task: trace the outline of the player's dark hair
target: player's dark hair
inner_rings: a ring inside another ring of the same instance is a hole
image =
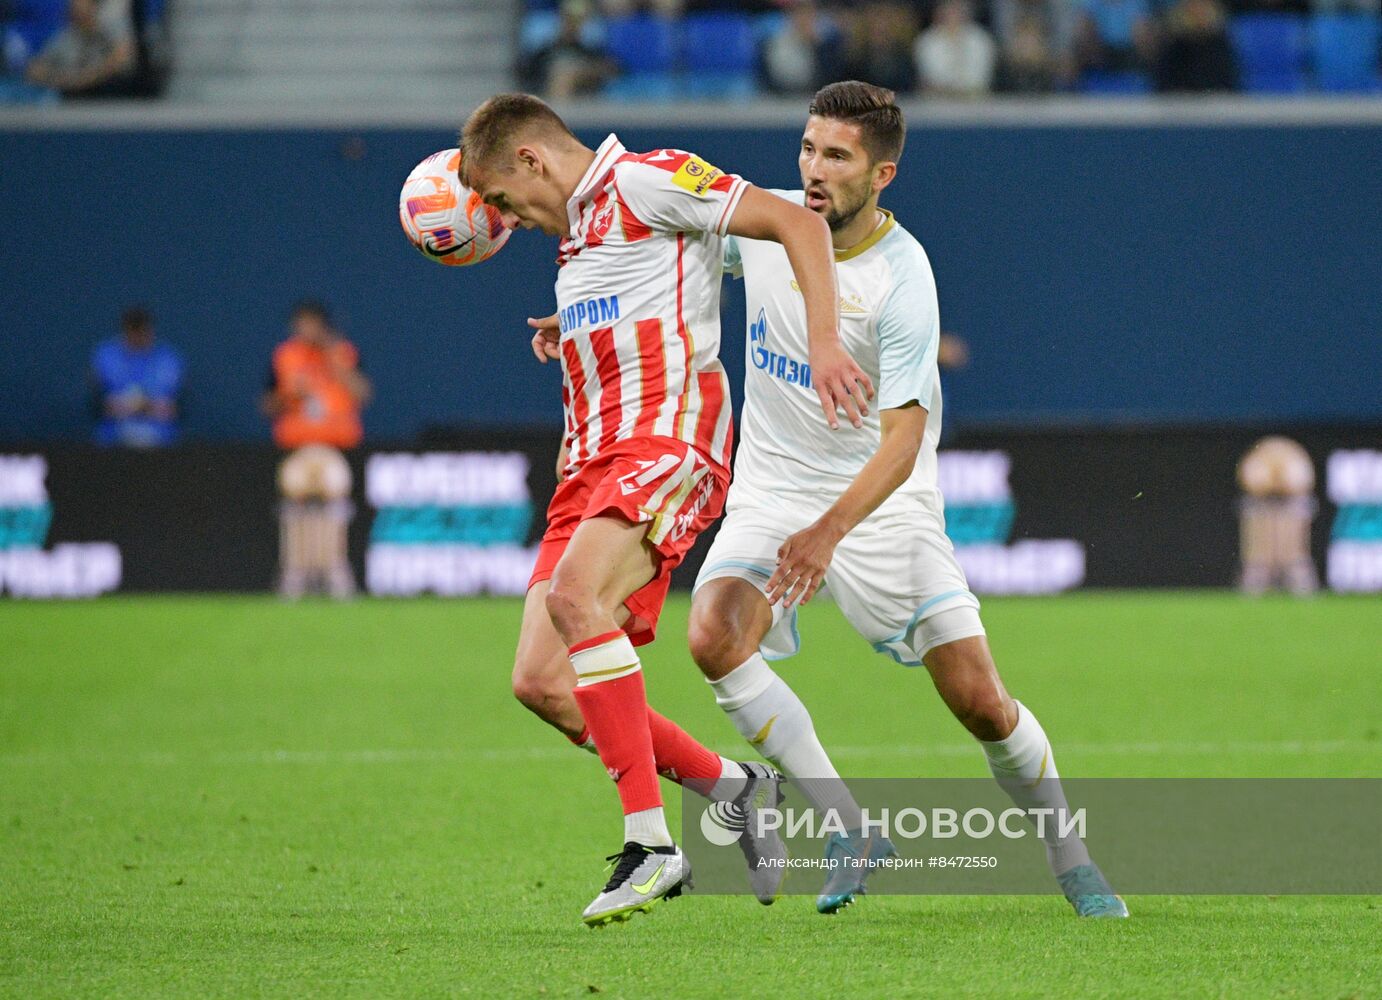
[[[897,162],[900,158],[905,140],[905,121],[893,90],[859,81],[844,81],[827,85],[816,92],[809,107],[809,114],[856,125],[860,128],[862,143],[874,162],[886,161]]]
[[[458,141],[462,154],[460,177],[465,184],[468,165],[488,162],[514,147],[522,138],[536,137],[578,141],[563,120],[541,99],[524,93],[504,93],[489,98],[472,113],[462,127]]]
[[[328,327],[332,325],[330,310],[323,301],[310,298],[300,300],[293,306],[289,318],[293,320],[306,316],[314,317]]]

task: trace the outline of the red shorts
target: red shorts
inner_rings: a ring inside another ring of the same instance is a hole
[[[659,558],[655,577],[625,600],[630,617],[623,627],[635,647],[651,642],[669,587],[671,573],[689,551],[699,534],[712,524],[721,514],[728,487],[728,476],[687,443],[664,437],[637,437],[615,443],[558,484],[549,508],[546,528],[529,586],[550,579],[579,523],[589,518],[613,514],[635,524],[648,524],[647,539]]]

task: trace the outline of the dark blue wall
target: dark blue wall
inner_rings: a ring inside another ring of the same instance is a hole
[[[970,341],[974,363],[948,380],[949,412],[966,420],[1023,422],[1370,418],[1382,412],[1382,127],[977,128],[914,129],[898,180],[885,201],[927,247],[937,272],[944,325]],[[0,132],[0,440],[85,436],[83,369],[92,343],[113,330],[120,305],[136,299],[154,304],[164,337],[182,347],[190,364],[186,430],[199,439],[265,437],[254,405],[290,302],[308,294],[331,300],[378,388],[366,425],[372,437],[405,437],[436,423],[531,424],[558,420],[558,374],[535,366],[526,350],[525,315],[551,310],[554,243],[523,232],[494,260],[466,272],[431,266],[406,245],[396,219],[397,188],[415,161],[451,141],[446,131]],[[631,148],[682,145],[765,186],[795,186],[795,129],[705,130],[622,130]],[[742,370],[742,306],[734,289],[726,295],[726,360],[735,376]]]

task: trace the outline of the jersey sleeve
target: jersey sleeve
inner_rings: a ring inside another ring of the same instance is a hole
[[[742,238],[727,235],[725,243],[725,253],[723,267],[724,273],[729,274],[736,278],[742,278],[744,271],[743,251]],[[798,205],[804,205],[804,192],[800,190],[766,189],[768,193]]]
[[[724,247],[723,272],[741,280],[743,276],[743,262],[740,247],[736,237],[730,236],[725,239]]]
[[[632,213],[652,230],[665,233],[703,232],[725,237],[730,218],[749,184],[737,175],[727,174],[693,154],[675,150],[660,150],[616,164],[615,179],[620,198]]]
[[[927,410],[931,408],[937,373],[937,356],[939,341],[939,322],[937,294],[928,270],[920,274],[908,273],[894,286],[884,303],[878,321],[880,380],[877,406],[881,409],[899,408],[914,400]]]

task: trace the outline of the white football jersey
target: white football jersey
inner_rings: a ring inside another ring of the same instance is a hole
[[[826,422],[811,377],[804,302],[785,251],[779,243],[731,237],[726,242],[725,270],[745,280],[748,325],[745,389],[733,483],[782,497],[788,504],[806,503],[823,509],[839,497],[878,448],[881,438],[880,411],[916,401],[929,412],[923,441],[912,476],[874,513],[883,514],[920,501],[931,513],[943,519],[942,499],[937,484],[937,449],[941,425],[941,395],[936,361],[940,332],[937,295],[930,263],[921,245],[885,211],[883,223],[858,246],[836,253],[837,278],[841,295],[839,327],[842,345],[874,382],[876,394],[862,428],[856,429],[841,415],[839,429],[832,431]],[[779,196],[801,204],[803,192],[773,191]]]

